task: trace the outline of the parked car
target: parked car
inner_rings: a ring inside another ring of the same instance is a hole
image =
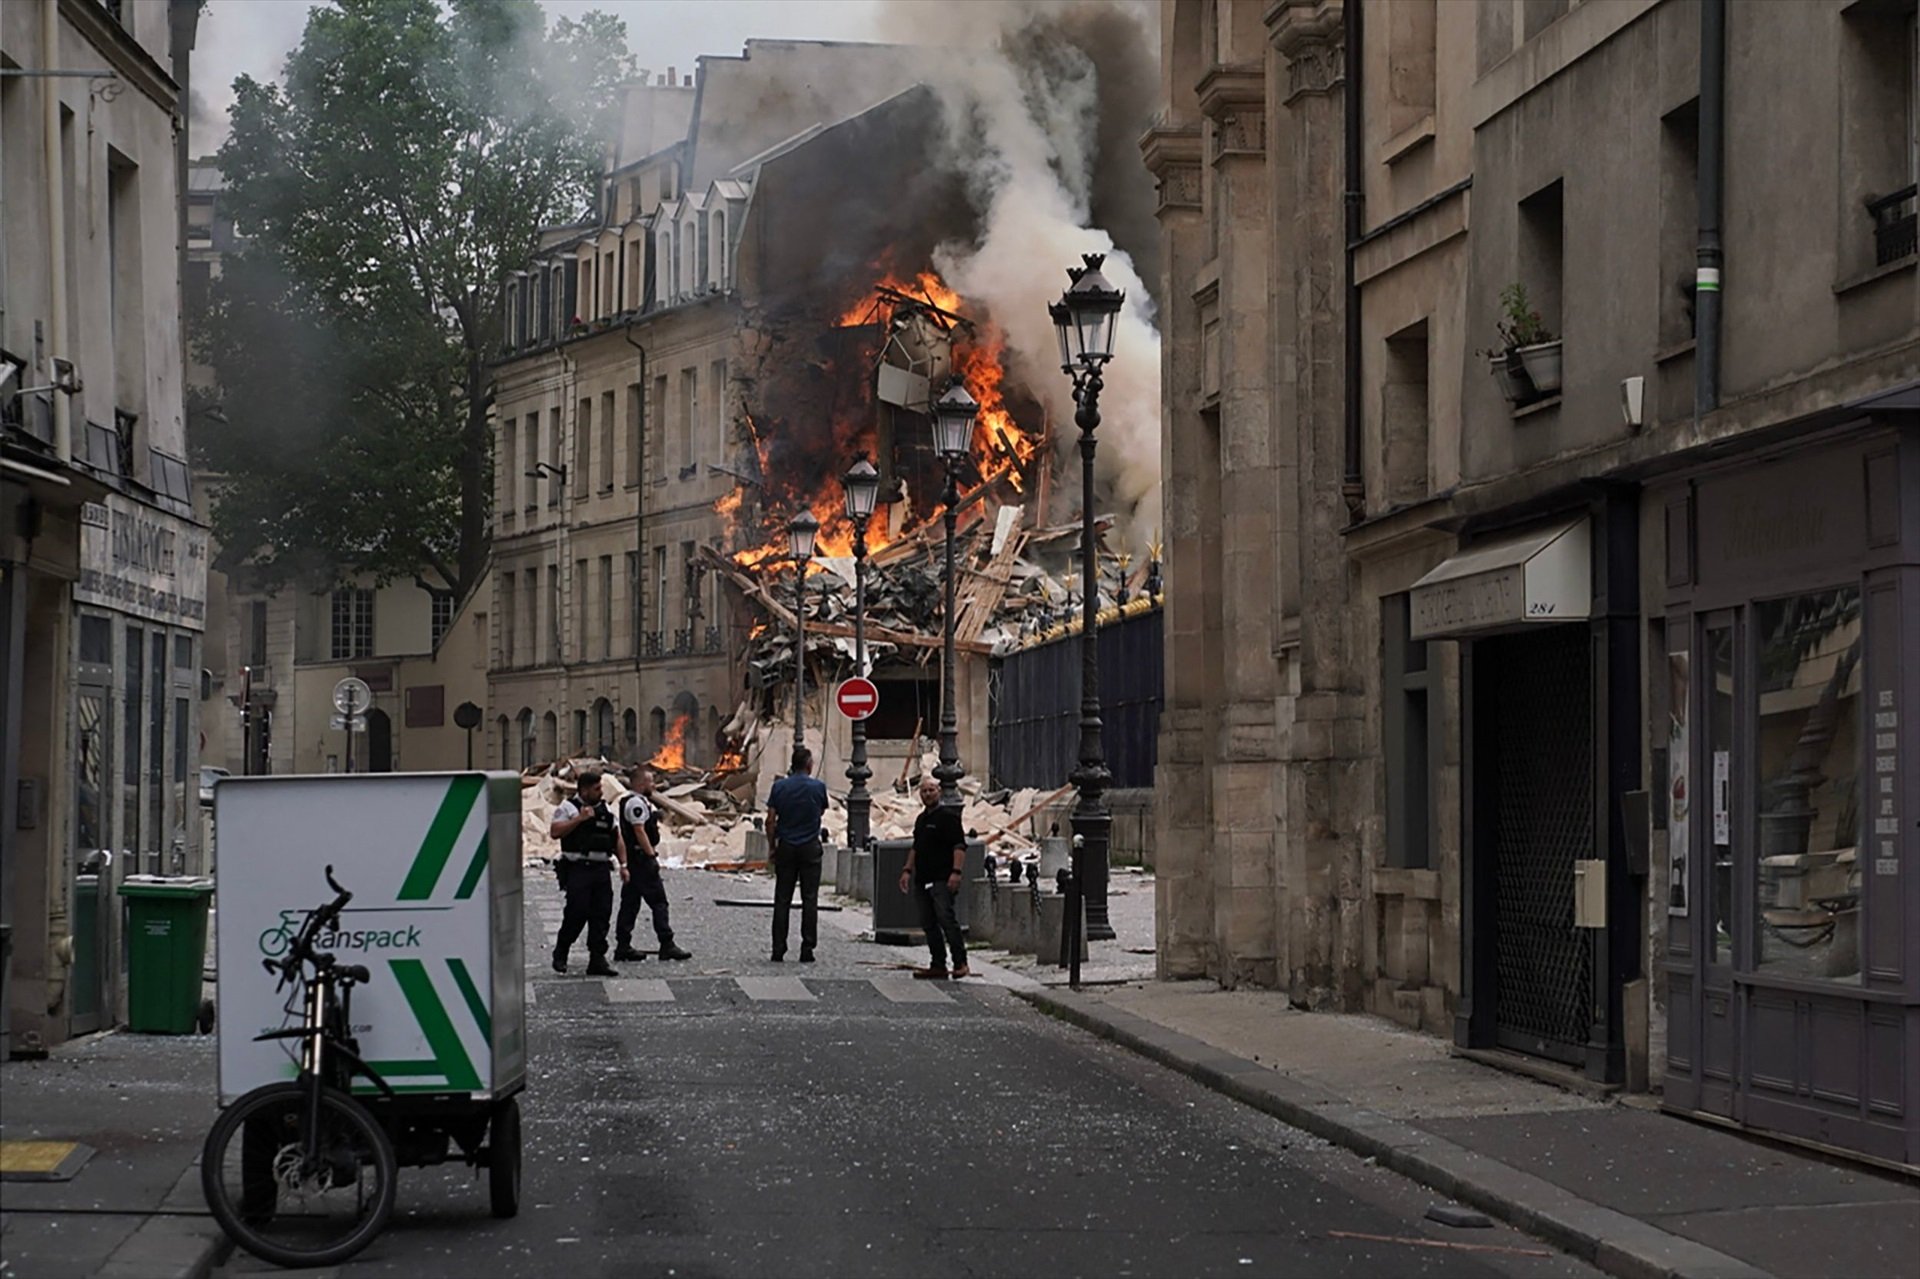
[[[199,801],[202,806],[211,807],[213,803],[213,793],[215,785],[222,779],[231,775],[230,770],[216,766],[204,765],[200,768]]]

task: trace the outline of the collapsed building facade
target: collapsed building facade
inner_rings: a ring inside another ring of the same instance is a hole
[[[1070,615],[1068,554],[1077,524],[1048,525],[1056,461],[1045,411],[1006,375],[1003,334],[929,270],[939,244],[968,234],[976,212],[962,175],[939,160],[944,108],[900,49],[755,40],[739,58],[702,58],[696,78],[669,75],[628,88],[623,136],[605,171],[600,206],[590,224],[550,230],[533,265],[507,282],[507,353],[498,372],[489,759],[522,768],[572,755],[655,760],[757,776],[789,753],[797,670],[805,668],[805,726],[831,785],[844,773],[847,723],[828,712],[831,684],[854,671],[852,531],[843,514],[840,476],[863,450],[882,471],[882,503],[870,526],[869,650],[882,701],[867,728],[877,787],[917,769],[940,724],[942,465],[933,452],[928,405],[959,374],[983,403],[972,455],[960,468],[956,522],[961,543],[956,694],[960,757],[975,781],[986,782],[991,654],[1042,634]],[[806,657],[798,662],[792,641],[796,592],[784,527],[802,509],[823,525],[808,588]],[[1144,590],[1145,557],[1112,566],[1112,591]]]

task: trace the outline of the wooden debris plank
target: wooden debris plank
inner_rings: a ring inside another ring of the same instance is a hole
[[[1035,803],[1025,811],[991,832],[984,838],[983,843],[989,845],[1016,830],[1021,824],[1046,807],[1064,796],[1074,788],[1073,783],[1068,783]]]

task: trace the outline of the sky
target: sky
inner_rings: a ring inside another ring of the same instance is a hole
[[[623,18],[640,67],[659,74],[672,66],[683,76],[691,73],[700,54],[738,55],[747,38],[878,39],[878,0],[542,0],[550,20],[598,9]],[[298,43],[308,14],[319,0],[211,0],[201,19],[193,62],[194,91],[207,110],[191,143],[195,155],[211,154],[225,138],[225,116],[232,101],[231,84],[238,75],[277,80],[286,54]]]

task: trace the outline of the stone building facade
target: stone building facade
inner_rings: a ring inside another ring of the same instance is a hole
[[[198,7],[189,0],[35,0],[0,7],[0,467],[0,921],[5,970],[0,1033],[9,1051],[35,1053],[72,1036],[116,1024],[126,1003],[116,886],[127,874],[195,872],[204,866],[197,799],[199,678],[206,595],[207,529],[195,518],[184,422],[180,286],[184,239],[179,144]]]
[[[1913,5],[1899,0],[1775,6],[1660,0],[1459,3],[1199,0],[1165,7],[1163,112],[1142,145],[1159,185],[1166,262],[1165,457],[1169,503],[1169,649],[1206,657],[1169,666],[1161,749],[1161,972],[1278,985],[1309,1006],[1370,1009],[1480,1050],[1515,1052],[1588,1078],[1661,1091],[1667,1105],[1910,1165],[1920,1162],[1920,834],[1912,759],[1920,387],[1913,183],[1920,164]]]

